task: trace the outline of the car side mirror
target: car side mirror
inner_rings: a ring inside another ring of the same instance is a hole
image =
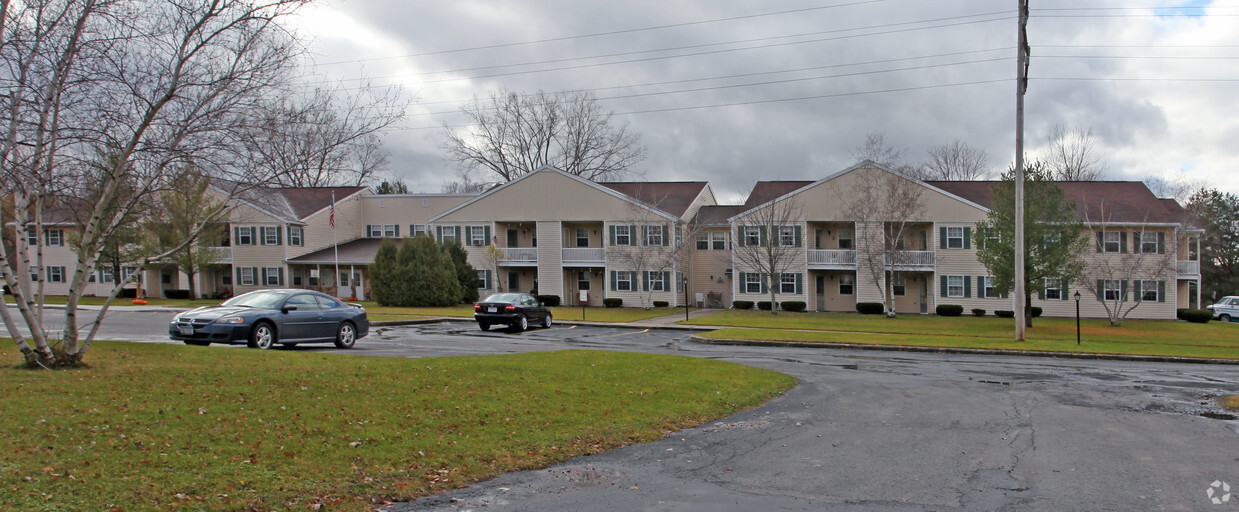
[[[298,309],[297,306],[293,305],[284,305],[281,310],[283,313],[287,313],[291,311],[294,311]]]

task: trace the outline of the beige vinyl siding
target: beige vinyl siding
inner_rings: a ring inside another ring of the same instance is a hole
[[[539,294],[548,295],[558,295],[563,299],[565,295],[563,281],[562,258],[562,230],[561,223],[557,221],[543,221],[537,223],[538,241],[538,288]]]
[[[710,186],[708,184],[703,187],[701,191],[686,210],[681,219],[687,222],[695,217],[701,206],[718,204]]]
[[[453,222],[480,219],[491,219],[496,220],[517,219],[529,221],[555,221],[570,222],[628,218],[632,216],[629,202],[594,185],[583,183],[563,174],[552,172],[537,172],[509,184],[504,188],[464,206],[440,218],[437,222]]]
[[[392,195],[361,195],[362,214],[366,224],[392,224],[400,226],[399,231],[401,238],[414,236],[409,225],[418,224],[429,224],[430,219],[475,197],[473,194],[394,194]]]
[[[363,203],[361,195],[355,195],[347,198],[338,198],[335,207],[335,220],[336,226],[334,230],[329,226],[330,207],[319,212],[305,219],[304,236],[303,247],[289,247],[289,257],[295,257],[329,247],[336,243],[340,244],[366,236],[365,230],[367,223],[371,223],[363,216]]]
[[[685,252],[687,256],[686,274],[690,281],[690,302],[696,305],[696,295],[701,293],[703,305],[707,302],[708,293],[713,292],[720,294],[720,300],[724,308],[732,306],[732,278],[725,275],[726,269],[731,268],[731,252],[726,249],[726,241],[723,250],[713,250],[712,245],[706,250],[697,250],[695,237],[687,242],[688,246]],[[720,233],[726,235],[728,231],[727,227],[708,228],[703,232],[708,235],[712,233]]]

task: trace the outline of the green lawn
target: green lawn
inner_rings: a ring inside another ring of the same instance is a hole
[[[909,315],[889,319],[882,316],[832,313],[778,313],[731,310],[696,318],[686,323],[754,328],[748,329],[724,329],[702,335],[709,338],[837,343],[853,343],[1001,349],[1218,358],[1239,359],[1239,331],[1232,325],[1214,322],[1206,324],[1153,320],[1128,320],[1120,327],[1113,327],[1103,319],[1084,319],[1081,323],[1082,345],[1076,346],[1076,326],[1074,318],[1036,318],[1033,328],[1026,330],[1026,342],[1014,342],[1014,319]]]
[[[21,357],[12,349],[0,352],[0,379],[8,392],[0,399],[5,428],[5,455],[0,460],[0,508],[7,510],[254,510],[293,509],[372,510],[377,502],[416,498],[496,476],[500,472],[534,468],[628,444],[659,439],[669,431],[695,425],[757,405],[795,385],[792,377],[734,364],[678,356],[579,351],[426,359],[377,358],[298,351],[259,351],[213,347],[97,342],[86,358],[91,368],[48,372],[15,368]]]

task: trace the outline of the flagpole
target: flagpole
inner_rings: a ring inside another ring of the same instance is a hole
[[[333,282],[339,279],[340,274],[339,269],[338,242],[335,222],[334,218],[335,208],[335,198],[333,190],[330,211],[329,224],[332,229],[333,237],[333,245],[335,265],[335,278]],[[341,285],[340,283],[336,282],[337,291],[340,289]],[[335,292],[331,295],[337,295]]]

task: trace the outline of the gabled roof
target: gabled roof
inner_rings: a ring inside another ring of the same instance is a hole
[[[375,256],[380,245],[384,239],[380,238],[361,238],[338,244],[338,263],[343,264],[362,264],[366,265],[373,264]],[[336,260],[336,247],[329,246],[323,249],[286,260],[288,264],[334,264]],[[395,242],[399,245],[410,238],[395,238]]]
[[[226,180],[212,180],[212,186],[242,202],[285,222],[298,222],[331,206],[333,192],[337,203],[348,197],[361,192],[368,191],[369,187],[361,186],[329,187],[277,187],[251,186]]]
[[[697,226],[701,227],[710,226],[727,226],[729,218],[743,212],[746,208],[742,205],[707,205],[700,207],[692,222]]]
[[[1154,223],[1175,224],[1183,222],[1183,208],[1172,199],[1157,198],[1144,183],[1133,181],[1067,181],[1057,183],[1063,190],[1066,199],[1075,201],[1077,208],[1077,219],[1093,222],[1120,223]],[[929,185],[946,191],[988,208],[992,205],[991,191],[999,181],[926,181]]]
[[[603,182],[599,184],[635,199],[650,207],[655,208],[678,217],[683,217],[693,202],[709,184],[706,182]]]
[[[754,186],[745,202],[742,206],[747,210],[763,204],[804,187],[813,184],[813,181],[758,181]]]

